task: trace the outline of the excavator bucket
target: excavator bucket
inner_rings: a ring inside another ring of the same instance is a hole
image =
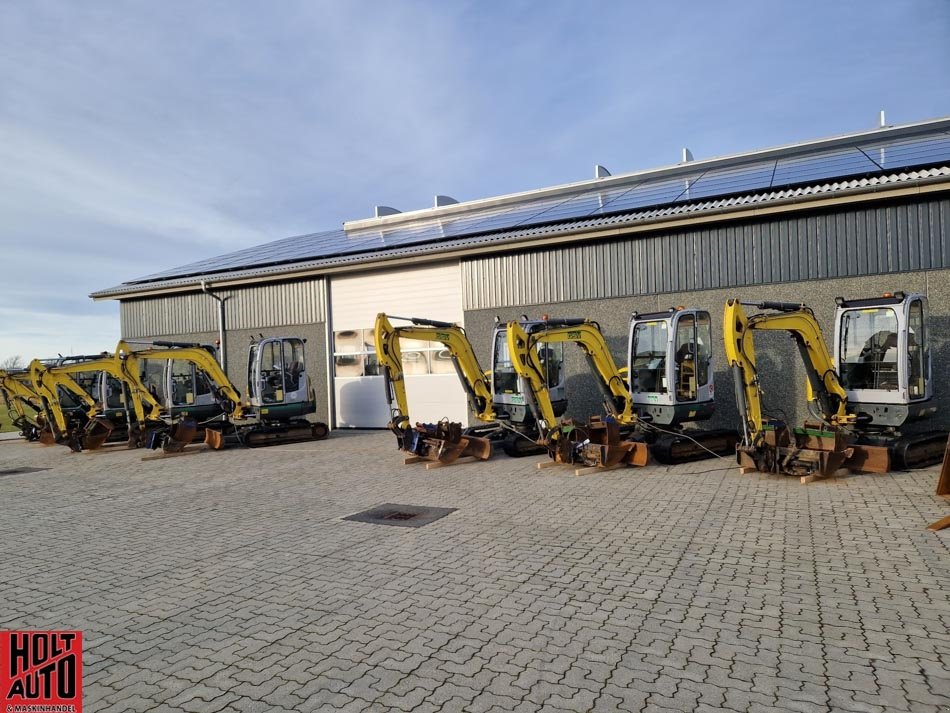
[[[84,428],[82,439],[82,447],[87,450],[95,450],[101,447],[109,437],[114,428],[113,424],[108,420],[102,417],[98,417],[90,420]]]
[[[56,443],[56,438],[50,426],[47,424],[42,427],[38,432],[38,439],[41,444],[46,445],[52,445]]]
[[[193,441],[197,432],[197,425],[195,421],[191,419],[183,419],[177,423],[163,447],[163,452],[168,453],[176,453],[180,452]]]
[[[616,421],[593,417],[589,423],[579,426],[569,422],[564,422],[555,433],[555,437],[550,444],[549,451],[555,462],[601,468],[609,468],[622,464],[634,466],[646,466],[649,458],[649,448],[646,443],[628,440],[620,441],[619,426]]]
[[[490,459],[492,452],[491,442],[486,439],[474,436],[462,436],[463,429],[460,423],[447,421],[436,424],[417,423],[414,428],[402,430],[395,427],[390,427],[396,435],[400,445],[400,449],[416,459],[435,461],[444,464],[450,464],[462,457],[472,457],[482,460]]]

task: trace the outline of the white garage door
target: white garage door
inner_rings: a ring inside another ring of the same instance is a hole
[[[390,417],[385,395],[384,379],[378,373],[373,344],[373,326],[378,312],[407,317],[416,317],[461,323],[463,319],[460,266],[458,262],[441,265],[376,272],[366,275],[332,278],[330,284],[334,360],[335,419],[337,427],[385,427]],[[468,423],[468,408],[465,394],[447,354],[437,344],[402,341],[410,418],[415,422],[436,422],[443,418]]]

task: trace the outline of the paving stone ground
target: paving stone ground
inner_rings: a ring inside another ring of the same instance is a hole
[[[217,452],[144,462],[141,451],[72,454],[62,447],[1,443],[0,468],[50,467],[42,472],[0,477],[0,629],[82,629],[85,637],[85,702],[87,711],[619,711],[854,712],[950,710],[950,532],[931,534],[924,526],[946,514],[948,503],[933,496],[937,470],[844,478],[802,486],[793,477],[741,476],[727,460],[621,470],[577,478],[559,467],[537,471],[538,458],[493,460],[430,471],[403,464],[389,433],[335,433],[330,441],[273,448]],[[459,508],[452,514],[419,530],[350,522],[340,518],[385,502]]]

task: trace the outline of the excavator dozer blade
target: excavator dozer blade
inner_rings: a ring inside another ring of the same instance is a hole
[[[211,428],[206,428],[205,431],[204,443],[214,450],[220,450],[224,448],[224,435],[222,431]]]
[[[641,442],[631,441],[626,443],[633,445],[628,452],[624,462],[632,466],[642,467],[648,465],[649,455],[649,448],[648,444]]]
[[[854,472],[869,473],[888,473],[891,468],[891,460],[888,448],[883,446],[853,445],[852,454],[845,462],[843,466]]]
[[[82,441],[82,447],[87,450],[95,450],[101,447],[108,438],[114,427],[112,423],[104,418],[98,417],[89,421],[85,426]]]
[[[462,456],[468,456],[476,458],[480,460],[488,460],[492,454],[492,445],[490,440],[483,438],[472,436],[465,436],[468,442],[462,452]]]

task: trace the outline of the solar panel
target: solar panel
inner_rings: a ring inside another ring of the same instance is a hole
[[[334,230],[282,239],[262,246],[247,248],[139,278],[134,283],[322,258],[380,250],[600,215],[621,213],[652,207],[812,183],[833,179],[860,176],[950,162],[950,132],[932,129],[916,136],[853,143],[848,146],[818,151],[807,150],[798,156],[775,159],[753,159],[732,166],[703,170],[700,165],[694,172],[674,177],[664,176],[651,179],[638,176],[625,181],[587,184],[572,191],[553,196],[527,197],[515,204],[492,206],[458,215],[448,214],[407,223],[345,231]]]

